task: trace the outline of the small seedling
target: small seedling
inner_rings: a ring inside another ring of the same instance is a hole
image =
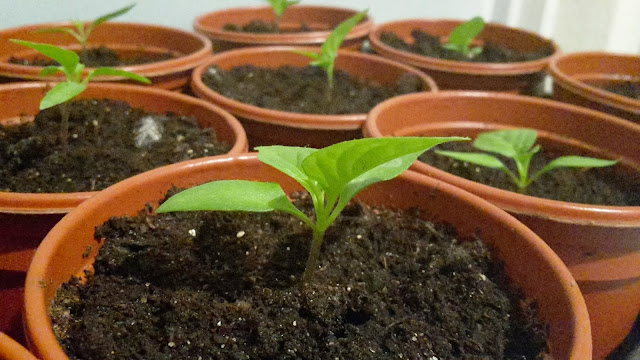
[[[475,17],[470,20],[457,26],[451,33],[449,36],[448,43],[442,45],[443,48],[461,53],[466,57],[472,58],[481,53],[483,48],[479,46],[475,47],[470,47],[471,44],[474,38],[481,33],[485,26],[484,20],[480,17]]]
[[[280,20],[282,16],[288,7],[300,3],[301,0],[268,0],[272,8],[274,13],[276,16],[276,25],[278,29],[280,25]]]
[[[315,211],[315,222],[292,204],[279,184],[238,180],[224,180],[211,182],[185,190],[171,197],[157,209],[158,213],[181,211],[239,211],[262,212],[277,210],[286,212],[297,217],[312,229],[313,237],[308,258],[302,280],[308,282],[315,269],[325,231],[335,220],[351,199],[362,190],[372,184],[394,178],[406,170],[417,158],[423,152],[438,144],[450,141],[469,140],[465,138],[453,137],[443,138],[397,137],[399,138],[369,138],[343,142],[321,149],[279,146],[257,147],[259,160],[275,168],[296,180],[310,193]]]
[[[136,5],[134,4],[128,6],[105,15],[101,16],[92,22],[86,25],[83,21],[74,20],[70,21],[76,28],[75,30],[70,28],[58,27],[36,30],[36,33],[65,33],[74,37],[81,45],[83,54],[86,50],[86,45],[92,31],[99,25],[114,18],[126,13]]]
[[[555,169],[569,167],[580,168],[606,167],[616,164],[617,160],[608,160],[578,156],[562,156],[551,161],[529,178],[529,167],[532,157],[541,150],[541,145],[535,145],[537,138],[537,131],[530,129],[514,129],[493,131],[479,134],[473,144],[475,148],[483,151],[495,153],[513,159],[517,168],[517,175],[507,168],[502,161],[491,155],[484,153],[456,152],[452,151],[436,151],[436,153],[458,160],[494,169],[499,169],[508,175],[517,186],[520,193],[525,193],[528,186],[543,174]]]
[[[10,39],[13,42],[31,48],[52,59],[58,62],[61,66],[47,66],[40,72],[40,76],[49,76],[61,72],[65,75],[66,81],[60,82],[47,92],[41,101],[39,106],[40,110],[46,109],[54,106],[60,104],[60,111],[62,121],[60,139],[65,149],[67,148],[68,128],[69,113],[68,112],[68,101],[72,99],[86,90],[88,82],[92,80],[95,76],[107,75],[124,77],[147,84],[152,83],[148,78],[123,70],[106,67],[96,68],[83,78],[84,65],[80,63],[79,55],[74,52],[50,44],[36,43],[22,40]]]
[[[319,53],[311,51],[295,51],[312,59],[310,65],[322,68],[326,73],[328,81],[328,97],[331,97],[333,86],[334,71],[335,61],[338,55],[338,50],[347,35],[355,25],[357,25],[366,15],[369,10],[365,10],[356,14],[352,17],[344,21],[337,26],[326,39],[321,48],[321,52]]]

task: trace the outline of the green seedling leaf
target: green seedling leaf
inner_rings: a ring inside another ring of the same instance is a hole
[[[485,26],[484,20],[480,17],[475,17],[470,20],[459,25],[450,33],[448,42],[442,46],[447,49],[459,52],[469,57],[472,57],[478,54],[482,51],[482,47],[469,48],[474,38],[481,33]]]
[[[39,76],[50,76],[59,72],[65,73],[64,72],[64,68],[60,66],[47,66],[40,71]]]
[[[64,33],[72,36],[80,43],[84,42],[84,38],[77,32],[72,29],[66,28],[42,28],[44,29],[39,29],[33,32],[37,34],[44,33]]]
[[[75,52],[58,47],[53,45],[26,41],[17,39],[10,39],[11,42],[31,48],[56,61],[62,65],[66,74],[73,74],[76,69],[77,65],[80,61],[79,56]]]
[[[317,151],[317,149],[300,147],[294,147],[274,145],[275,146],[263,146],[254,148],[258,151],[258,160],[271,166],[293,178],[311,192],[316,188],[316,183],[309,179],[302,167],[302,162],[312,153]]]
[[[287,0],[268,0],[268,1],[271,6],[273,10],[275,15],[279,18],[283,15],[287,8],[293,5],[300,3],[301,0],[293,0],[295,1]]]
[[[472,153],[445,151],[437,151],[437,153],[455,159],[494,169],[499,169],[506,173],[514,182],[521,193],[526,192],[526,188],[541,175],[554,169],[567,167],[582,168],[602,167],[614,165],[618,161],[576,156],[565,156],[552,160],[534,175],[529,178],[529,165],[533,156],[541,150],[540,145],[535,145],[537,137],[537,131],[530,129],[513,129],[487,132],[479,134],[473,143],[474,147],[484,151],[496,153],[511,159],[515,162],[518,172],[517,176],[503,164],[501,160],[491,155],[482,153]]]
[[[94,28],[103,23],[112,19],[120,16],[126,13],[132,9],[136,4],[135,3],[115,11],[99,17],[91,23],[87,32],[87,36],[89,35],[88,33],[94,29]]]
[[[95,76],[103,76],[103,75],[124,77],[143,83],[147,84],[151,84],[151,81],[147,78],[143,76],[130,72],[119,69],[112,68],[108,67],[101,67],[96,69],[89,74],[85,80],[87,82],[91,81]]]
[[[59,83],[55,86],[48,92],[45,95],[41,101],[39,106],[40,110],[43,110],[68,101],[72,99],[86,90],[87,85],[83,83],[79,83],[68,81]]]

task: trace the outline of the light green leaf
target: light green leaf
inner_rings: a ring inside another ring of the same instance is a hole
[[[589,157],[575,156],[563,156],[553,160],[546,165],[534,175],[534,179],[538,178],[541,175],[551,170],[559,168],[583,168],[606,167],[614,165],[619,161],[615,160],[608,160]]]
[[[40,110],[46,109],[65,102],[72,99],[81,93],[86,89],[86,85],[82,83],[78,83],[69,81],[59,83],[55,86],[48,92],[45,95],[41,101],[40,106]]]
[[[143,76],[130,72],[123,70],[107,67],[100,67],[91,72],[88,76],[85,81],[86,82],[90,81],[93,77],[98,76],[106,75],[113,76],[118,76],[127,78],[147,84],[151,84],[151,81],[147,78]]]
[[[276,145],[272,146],[263,146],[254,148],[258,151],[258,159],[262,162],[267,164],[286,174],[294,179],[304,186],[308,190],[312,193],[313,182],[309,180],[309,179],[302,167],[302,163],[306,157],[319,150],[313,148],[299,147],[294,147]]]
[[[491,155],[482,153],[461,152],[449,151],[434,151],[438,154],[452,158],[456,160],[462,161],[490,168],[497,169],[507,169],[505,165],[497,158]]]
[[[268,1],[273,9],[274,12],[278,18],[280,18],[288,7],[299,3],[302,0],[293,0],[295,1],[287,0],[268,0]]]
[[[80,60],[79,57],[75,52],[58,47],[53,45],[26,41],[17,39],[10,39],[10,41],[33,49],[54,60],[61,64],[67,76],[73,74],[76,67]]]
[[[105,15],[101,16],[92,22],[92,23],[89,27],[88,32],[92,31],[94,28],[103,23],[126,13],[133,8],[136,4],[135,3],[130,5],[110,13]]]
[[[337,52],[340,46],[352,28],[356,25],[366,16],[368,9],[366,9],[356,14],[350,18],[346,20],[341,23],[332,31],[323,44],[321,48],[323,56],[334,60],[337,56]]]
[[[47,66],[40,71],[39,76],[49,76],[55,74],[59,72],[63,72],[64,74],[64,68],[60,66]]]
[[[39,33],[64,33],[73,36],[77,41],[82,42],[83,40],[79,34],[75,31],[73,29],[65,28],[42,28],[44,29],[39,29],[34,31],[34,33],[38,34]]]
[[[509,129],[507,130],[500,130],[487,132],[479,134],[473,144],[473,146],[481,150],[500,154],[507,157],[514,158],[522,154],[527,154],[535,143],[537,138],[537,131],[530,129]]]
[[[448,44],[452,44],[446,48],[462,52],[466,55],[469,53],[469,46],[474,38],[481,33],[485,26],[484,20],[480,17],[475,17],[470,20],[459,25],[449,34]]]
[[[416,158],[424,151],[436,145],[450,141],[467,140],[467,138],[453,137],[440,138],[436,137],[431,138],[411,137],[397,137],[393,138],[367,138],[339,143],[319,150],[309,155],[302,163],[302,167],[309,178],[317,181],[321,188],[331,196],[339,196],[350,182],[364,174],[384,164],[410,154]],[[384,172],[403,171],[409,166],[404,161],[398,161],[389,166]],[[372,175],[386,177],[375,171]],[[363,182],[363,177],[358,180]]]
[[[312,59],[319,59],[321,55],[322,54],[311,51],[293,50],[292,51],[292,52],[297,54],[305,56]]]
[[[235,211],[266,212],[276,210],[281,210],[296,216],[306,218],[306,216],[293,206],[278,183],[257,182],[241,180],[221,180],[207,183],[185,190],[173,196],[163,203],[155,212],[160,213],[182,211]]]

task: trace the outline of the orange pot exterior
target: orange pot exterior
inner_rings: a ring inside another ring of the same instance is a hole
[[[276,68],[286,65],[302,67],[308,65],[310,61],[308,57],[293,52],[293,50],[320,50],[316,48],[274,47],[258,47],[228,51],[215,55],[206,63],[197,68],[193,73],[191,86],[194,94],[225,109],[238,117],[245,128],[251,148],[262,145],[281,145],[323,147],[339,142],[361,137],[361,127],[366,119],[366,114],[327,115],[306,114],[267,109],[243,103],[224,96],[212,90],[203,83],[202,76],[209,66],[216,65],[225,71],[237,66],[250,64],[254,66]],[[334,69],[347,71],[351,76],[382,85],[392,85],[404,74],[414,74],[420,78],[425,89],[436,91],[437,87],[434,81],[428,76],[408,66],[375,56],[348,51],[340,50]]]
[[[547,47],[553,48],[553,55],[531,61],[508,63],[477,63],[447,60],[430,57],[396,49],[382,42],[380,38],[382,32],[392,32],[408,43],[414,42],[410,32],[416,28],[435,36],[442,37],[448,36],[455,27],[463,22],[459,20],[426,20],[416,19],[396,21],[377,25],[369,35],[371,46],[375,52],[385,57],[420,68],[433,78],[442,90],[479,90],[517,93],[530,92],[540,85],[544,75],[543,71],[547,66],[550,60],[559,50],[555,43],[536,34],[522,30],[492,23],[486,24],[485,29],[477,38],[480,42],[488,42],[523,52],[531,52]]]
[[[549,70],[554,80],[554,87],[553,98],[562,101],[601,111],[630,120],[640,124],[640,100],[636,100],[601,89],[600,86],[613,85],[621,82],[630,81],[640,86],[640,55],[625,55],[600,52],[586,52],[584,53],[573,53],[560,56],[552,60],[549,66]]]
[[[69,211],[98,192],[61,193],[22,193],[0,192],[0,285],[0,330],[20,340],[22,335],[20,316],[22,309],[22,295],[25,276],[33,254],[35,250],[48,231]],[[119,84],[92,83],[80,97],[112,98],[125,101],[135,107],[139,107],[154,112],[172,112],[195,117],[201,126],[214,128],[218,138],[232,145],[231,153],[245,152],[248,147],[246,136],[239,122],[230,114],[216,106],[195,98],[156,88]],[[50,85],[38,81],[0,85],[0,103],[3,104],[0,122],[7,122],[25,115],[28,116],[37,114],[40,100]]]
[[[640,309],[640,207],[597,206],[542,199],[506,191],[461,178],[417,161],[411,169],[462,188],[486,199],[512,214],[544,239],[567,265],[581,288],[591,317],[595,359],[602,359],[621,342],[629,332]],[[640,126],[599,112],[553,101],[508,94],[451,91],[434,94],[407,95],[384,102],[372,110],[365,126],[365,135],[374,137],[389,136],[437,136],[447,135],[474,136],[478,133],[499,128],[528,127],[538,130],[540,143],[581,150],[599,157],[621,159],[621,164],[631,172],[640,171]]]
[[[212,49],[211,44],[207,38],[201,35],[177,29],[154,25],[130,23],[107,22],[100,25],[91,34],[88,47],[104,45],[121,53],[133,55],[137,53],[172,53],[176,58],[152,63],[118,67],[148,77],[152,82],[153,86],[171,90],[181,90],[188,85],[192,70],[204,62],[210,56]],[[8,29],[0,31],[0,82],[27,80],[42,80],[38,73],[44,68],[37,66],[28,66],[8,63],[10,56],[20,56],[28,58],[35,56],[37,51],[12,43],[8,39],[19,39],[52,44],[76,50],[81,49],[76,40],[70,35],[58,33],[33,33],[37,30],[49,27],[60,27],[75,28],[72,24],[65,22],[32,25]],[[99,77],[98,81],[124,81],[114,77]]]
[[[8,336],[0,331],[0,360],[38,360],[28,350]]]
[[[496,254],[505,261],[507,271],[528,297],[538,300],[542,318],[550,324],[551,343],[554,359],[591,359],[590,332],[587,312],[580,291],[565,266],[547,245],[532,232],[505,212],[473,195],[442,182],[409,171],[394,180],[377,184],[363,191],[358,197],[365,202],[399,208],[417,207],[425,210],[425,217],[433,221],[446,221],[457,227],[462,236],[481,233],[484,240],[495,246]],[[242,179],[258,181],[274,181],[280,183],[286,192],[303,189],[288,176],[258,161],[254,153],[235,156],[225,156],[191,161],[154,170],[129,179],[109,188],[81,205],[61,221],[47,236],[38,250],[27,275],[25,316],[28,335],[33,351],[45,360],[67,359],[53,333],[47,311],[47,305],[59,286],[71,276],[91,267],[97,248],[93,235],[95,226],[114,216],[134,214],[148,202],[155,204],[172,185],[188,187],[212,180],[227,179]],[[89,258],[82,257],[87,245],[94,246]]]
[[[280,21],[280,28],[285,29],[295,29],[304,24],[314,30],[308,32],[273,34],[240,32],[223,30],[226,24],[246,25],[255,19],[269,23],[277,21],[271,6],[224,9],[199,16],[194,22],[193,27],[197,32],[206,35],[212,42],[215,53],[241,47],[258,46],[292,45],[299,46],[321,46],[332,30],[340,23],[356,14],[357,10],[320,6],[292,6],[286,10]],[[373,21],[368,15],[350,31],[341,47],[355,50],[359,50],[373,26]]]

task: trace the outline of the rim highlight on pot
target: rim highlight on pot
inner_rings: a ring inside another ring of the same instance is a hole
[[[210,56],[212,49],[210,41],[202,35],[163,26],[134,23],[106,22],[95,28],[90,37],[88,47],[104,45],[118,51],[132,53],[148,51],[152,53],[171,53],[175,58],[150,63],[117,67],[147,77],[152,81],[153,86],[173,90],[179,90],[188,84],[191,71],[205,61]],[[34,56],[37,52],[11,42],[8,40],[14,38],[31,41],[48,43],[73,49],[79,49],[77,42],[71,35],[56,33],[33,33],[39,29],[53,27],[75,27],[68,22],[53,22],[0,30],[0,76],[10,79],[21,80],[42,80],[39,74],[43,67],[14,64],[7,62],[11,56]],[[102,76],[96,79],[100,81],[123,81],[115,77]]]
[[[368,203],[402,208],[417,207],[425,209],[433,221],[450,220],[463,237],[481,231],[484,239],[495,246],[498,254],[506,263],[507,272],[529,297],[538,299],[541,315],[550,324],[552,353],[555,358],[572,359],[588,359],[591,355],[590,332],[587,312],[580,291],[565,266],[553,251],[529,229],[503,211],[473,195],[445,183],[409,171],[394,180],[377,184],[363,191],[358,197]],[[221,156],[176,164],[141,174],[112,186],[82,204],[62,220],[47,236],[38,250],[27,275],[25,316],[28,335],[33,350],[44,359],[67,359],[52,330],[46,307],[58,286],[72,275],[81,274],[83,269],[89,269],[99,246],[93,238],[94,226],[113,216],[136,213],[149,201],[153,202],[163,197],[165,191],[174,185],[185,187],[216,179],[240,179],[280,182],[286,192],[301,189],[300,185],[287,176],[258,161],[255,154]],[[88,244],[94,247],[89,258],[81,257]],[[476,217],[481,220],[473,221],[466,216]],[[535,270],[536,276],[529,276]]]
[[[415,162],[411,169],[462,188],[486,199],[512,214],[544,239],[567,265],[581,288],[590,311],[594,344],[594,358],[602,358],[616,347],[628,333],[640,309],[640,206],[608,206],[581,204],[538,198],[496,188],[459,177],[421,162]],[[541,137],[596,154],[600,157],[621,159],[621,165],[634,173],[640,169],[640,126],[600,112],[554,101],[518,95],[464,91],[446,91],[435,94],[410,94],[386,101],[372,110],[364,128],[365,134],[372,137],[393,136],[442,136],[446,134],[463,136],[500,128],[528,127],[538,130]]]
[[[196,31],[209,37],[213,43],[215,49],[219,51],[248,46],[269,46],[282,45],[319,46],[324,42],[334,27],[344,20],[356,14],[356,10],[322,6],[294,5],[286,10],[281,19],[281,27],[289,30],[304,24],[315,30],[307,32],[292,33],[294,32],[273,34],[269,33],[253,33],[223,30],[223,26],[229,23],[244,25],[253,20],[261,20],[267,22],[275,22],[276,18],[271,7],[267,6],[223,9],[202,15],[195,19],[193,26]],[[348,33],[342,46],[350,48],[358,48],[366,38],[373,25],[373,20],[368,15]]]

